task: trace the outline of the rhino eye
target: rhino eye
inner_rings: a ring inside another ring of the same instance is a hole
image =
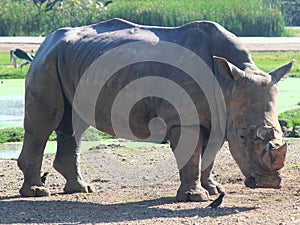
[[[240,139],[241,138],[243,143],[246,143],[246,137],[244,135],[240,135]]]

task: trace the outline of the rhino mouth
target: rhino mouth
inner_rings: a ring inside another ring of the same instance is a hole
[[[254,174],[252,173],[251,175],[247,176],[245,181],[244,183],[246,187],[253,188],[272,188],[277,189],[281,188],[281,178],[279,174],[279,173],[270,174],[264,175],[258,174]]]
[[[244,183],[246,187],[253,188],[257,188],[256,182],[254,177],[250,176],[248,176],[245,181]]]

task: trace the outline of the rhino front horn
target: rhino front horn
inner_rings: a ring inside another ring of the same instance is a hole
[[[257,137],[261,139],[262,140],[270,140],[275,139],[275,137],[274,128],[273,128],[270,126],[262,126],[257,129],[257,134],[256,132]]]
[[[270,171],[273,172],[279,170],[284,166],[287,149],[287,145],[286,143],[278,147],[273,146],[272,143],[269,143],[269,147],[263,156],[262,161],[265,167],[266,168]]]

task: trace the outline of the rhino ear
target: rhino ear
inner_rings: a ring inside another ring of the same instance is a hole
[[[214,61],[220,74],[224,76],[225,78],[230,79],[237,81],[237,82],[241,80],[245,75],[244,71],[241,70],[229,62],[224,58],[215,56],[213,56]]]
[[[294,58],[291,62],[273,71],[269,73],[277,83],[278,81],[282,80],[285,80],[288,76],[288,75],[291,70],[293,65],[296,61]]]

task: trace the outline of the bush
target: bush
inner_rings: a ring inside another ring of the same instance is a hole
[[[151,25],[170,26],[178,26],[194,20],[207,20],[216,21],[237,35],[242,36],[280,36],[284,29],[284,22],[281,13],[275,8],[270,7],[264,4],[262,0],[230,0],[226,1],[222,0],[204,0],[200,1],[196,0],[158,1],[148,0],[138,1],[140,0],[124,1],[119,0],[116,4],[111,4],[110,9],[101,14],[99,18],[106,19],[116,17],[123,18],[138,23]]]
[[[8,128],[0,129],[0,143],[9,142],[19,142],[23,140],[24,136],[24,132],[23,128],[19,127],[15,128]]]
[[[295,110],[291,110],[281,113],[279,116],[279,122],[281,126],[284,136],[291,137],[300,137],[300,109],[293,109]]]
[[[0,35],[33,35],[48,34],[52,31],[60,27],[71,26],[77,26],[94,23],[116,17],[123,18],[141,24],[167,26],[179,26],[188,22],[196,20],[210,20],[218,22],[234,33],[241,36],[280,36],[284,29],[284,23],[283,18],[279,10],[264,3],[268,0],[213,0],[174,0],[170,1],[166,0],[114,0],[113,3],[108,5],[107,10],[96,0],[63,0],[55,5],[52,10],[47,10],[46,5],[48,4],[43,4],[38,7],[29,0],[25,1],[2,0],[0,4]]]
[[[300,126],[300,109],[292,109],[294,110],[289,110],[280,114],[279,117],[280,120],[285,121],[287,129],[288,128],[292,128],[298,126]]]
[[[300,0],[280,0],[279,3],[285,20],[287,24],[287,25],[294,26],[300,26]]]

